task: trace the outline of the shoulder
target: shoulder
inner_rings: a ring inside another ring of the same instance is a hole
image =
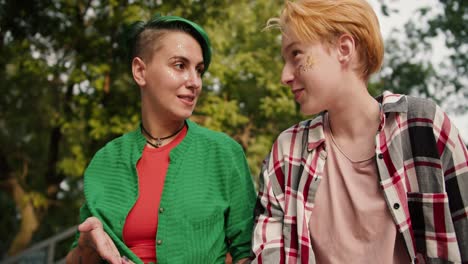
[[[438,115],[444,115],[444,113],[438,105],[433,101],[431,99],[411,96],[409,95],[398,94],[394,94],[386,90],[382,95],[377,98],[380,101],[382,101],[384,112],[387,114],[394,112],[398,115],[402,114],[402,116],[408,119],[408,122],[414,122],[430,124],[436,119]]]
[[[445,138],[452,139],[448,141],[456,141],[459,134],[458,130],[452,121],[444,110],[432,100],[423,98],[418,98],[407,96],[408,100],[408,123],[413,123],[417,125],[421,126],[421,123],[426,123],[432,128],[437,140],[438,139],[445,140],[447,139]]]
[[[324,141],[323,122],[323,113],[314,118],[302,121],[281,132],[273,144],[269,154],[263,162],[263,166],[270,171],[275,167],[277,163],[290,158],[300,158],[306,145],[309,150],[314,149]]]
[[[107,143],[96,153],[95,158],[102,158],[107,157],[118,156],[120,155],[131,147],[136,142],[138,130],[134,130],[134,131],[124,134],[112,140]]]
[[[262,170],[268,174],[273,173],[278,167],[278,165],[283,166],[284,162],[288,161],[292,158],[300,159],[303,154],[303,149],[307,146],[308,149],[314,149],[322,143],[324,139],[323,124],[323,119],[324,113],[321,113],[314,118],[301,121],[288,128],[280,133],[272,145],[270,152],[264,160],[262,166]]]
[[[221,150],[238,151],[244,152],[242,146],[230,136],[222,132],[213,130],[202,126],[192,121],[188,121],[189,123],[189,129],[191,129],[194,136],[196,142],[200,145],[205,146],[208,148],[213,148]]]
[[[134,130],[116,138],[112,140],[107,143],[100,149],[95,154],[87,168],[87,172],[97,169],[108,168],[119,162],[126,161],[130,162],[135,153],[138,148],[137,143],[139,140],[139,130]]]
[[[281,132],[277,138],[275,142],[278,146],[290,146],[290,144],[296,144],[296,142],[300,142],[302,144],[304,139],[308,143],[319,141],[323,138],[323,114],[320,114],[315,117],[316,118],[304,120],[296,124]]]
[[[409,133],[413,135],[413,140],[421,140],[428,143],[429,138],[435,137],[435,140],[450,138],[455,139],[458,135],[458,131],[448,116],[437,103],[430,99],[405,95],[398,95],[404,100],[407,105],[405,111],[398,112],[403,119],[399,121],[406,125],[402,127],[408,128]],[[391,122],[398,122],[396,118]]]
[[[430,99],[410,96],[405,96],[408,103],[407,122],[417,126],[429,126],[438,131],[443,130],[449,129],[451,125],[451,121],[448,116],[437,103]]]
[[[429,99],[410,96],[407,95],[406,97],[408,104],[408,115],[423,118],[427,118],[434,119],[434,118],[438,111],[442,111],[440,109],[435,102]]]

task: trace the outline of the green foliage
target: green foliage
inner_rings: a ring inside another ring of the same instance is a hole
[[[31,192],[26,195],[22,197],[24,203],[26,203],[31,202],[36,209],[39,210],[43,210],[47,208],[49,203],[48,202],[44,194],[43,193],[35,192]]]
[[[138,88],[134,84],[123,54],[120,35],[123,25],[138,20],[146,20],[156,13],[178,15],[193,19],[205,27],[213,42],[214,57],[212,66],[204,79],[204,91],[194,117],[207,127],[225,132],[235,138],[246,148],[250,166],[255,174],[278,132],[300,118],[287,88],[280,86],[278,73],[282,66],[279,56],[279,32],[262,32],[266,20],[279,12],[281,1],[191,1],[86,1],[49,0],[21,2],[0,1],[0,37],[3,41],[0,46],[0,91],[3,95],[0,99],[0,141],[3,149],[1,155],[7,162],[8,170],[5,175],[24,175],[20,183],[27,195],[23,201],[32,203],[42,224],[34,237],[34,242],[77,221],[78,207],[82,198],[79,183],[85,168],[96,151],[110,140],[138,126],[140,117]],[[6,210],[9,220],[5,223],[15,231],[17,218],[16,213]],[[5,210],[12,203],[1,203],[0,207]]]
[[[213,94],[214,93],[209,93],[204,99],[203,103],[199,108],[198,106],[197,112],[205,117],[204,122],[205,126],[215,130],[222,131],[230,131],[240,126],[244,126],[248,121],[247,117],[239,114],[240,110],[239,103],[235,100],[231,100],[229,101]]]
[[[237,1],[217,0],[196,1],[190,0],[166,1],[141,0],[127,1],[120,0],[90,1],[50,0],[0,1],[0,109],[0,187],[11,177],[17,177],[26,193],[26,201],[34,205],[41,223],[32,240],[39,241],[78,222],[78,208],[82,200],[82,177],[84,169],[97,150],[110,140],[137,127],[140,120],[140,104],[139,91],[133,82],[122,48],[120,34],[124,25],[137,20],[146,20],[156,13],[182,16],[197,22],[205,28],[211,38],[213,49],[213,61],[204,78],[204,89],[193,119],[210,128],[225,132],[240,142],[245,149],[252,174],[257,177],[262,162],[279,132],[304,118],[300,115],[289,88],[280,85],[280,73],[283,65],[280,55],[280,31],[263,31],[268,19],[278,15],[283,1],[259,0],[241,0]],[[437,89],[452,82],[455,91],[466,89],[455,75],[440,75],[429,62],[418,59],[429,47],[429,39],[442,32],[448,34],[447,45],[455,50],[450,63],[458,75],[466,76],[467,60],[466,49],[466,1],[443,1],[444,13],[429,20],[429,28],[420,28],[411,23],[406,26],[407,37],[406,41],[392,40],[387,44],[387,60],[383,71],[368,87],[374,96],[386,89],[407,93],[412,91],[433,96],[434,84]],[[0,209],[2,213],[0,233],[0,256],[7,250],[8,244],[2,241],[11,242],[20,220],[11,195],[0,191]],[[395,11],[385,6],[385,0],[380,0],[389,16]],[[427,14],[421,11],[422,18]]]
[[[59,171],[65,175],[66,175],[70,177],[80,177],[83,175],[84,171],[84,167],[87,165],[86,162],[83,151],[81,147],[77,145],[70,147],[70,151],[72,156],[63,158],[57,165]]]
[[[461,0],[439,1],[440,8],[439,13],[429,7],[422,7],[405,25],[403,35],[394,33],[387,42],[386,51],[386,63],[380,78],[387,89],[402,93],[413,94],[431,98],[448,110],[454,112],[466,112],[468,103],[468,57],[467,53],[468,47],[468,30],[465,26],[468,22],[468,2]],[[432,58],[442,51],[436,49],[433,44],[438,39],[443,39],[450,53],[440,62],[435,62]],[[387,0],[380,0],[388,8]],[[456,104],[451,98],[460,98]]]

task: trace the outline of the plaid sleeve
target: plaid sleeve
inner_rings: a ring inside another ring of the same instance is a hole
[[[462,263],[468,262],[468,152],[466,146],[461,138],[457,129],[444,112],[437,106],[434,122],[434,130],[437,147],[442,163],[444,174],[446,189],[449,201],[449,205],[457,241],[461,255]]]
[[[273,150],[264,161],[260,175],[259,186],[255,211],[255,221],[252,244],[252,250],[255,258],[251,263],[278,263],[284,258],[283,233],[282,235],[283,223],[283,211],[279,202],[273,190],[274,186],[275,172],[271,172],[269,168],[270,161],[273,159]]]
[[[236,144],[232,155],[232,163],[233,163],[230,193],[230,208],[227,220],[226,236],[230,242],[229,249],[234,263],[243,258],[248,258],[250,255],[251,239],[253,223],[253,214],[252,214],[255,201],[255,192],[251,175],[244,153],[240,145]]]

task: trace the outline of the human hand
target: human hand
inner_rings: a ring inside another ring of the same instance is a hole
[[[245,264],[250,263],[250,259],[248,258],[242,258],[244,259],[240,259],[236,264]]]
[[[92,251],[96,254],[101,258],[112,264],[133,263],[125,257],[121,258],[120,254],[112,240],[109,236],[104,230],[101,221],[95,217],[90,217],[77,227],[80,233],[80,237],[78,242],[78,246],[83,250],[88,250]]]

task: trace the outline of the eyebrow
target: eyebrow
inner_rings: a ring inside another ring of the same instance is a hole
[[[299,42],[296,41],[289,43],[285,48],[281,50],[282,57],[284,58],[284,55],[290,48],[298,43]]]
[[[187,63],[190,63],[190,59],[186,58],[188,57],[182,56],[177,55],[172,57],[169,59],[174,60],[181,60]],[[195,64],[198,66],[202,65],[203,66],[204,66],[204,62],[203,60]]]

